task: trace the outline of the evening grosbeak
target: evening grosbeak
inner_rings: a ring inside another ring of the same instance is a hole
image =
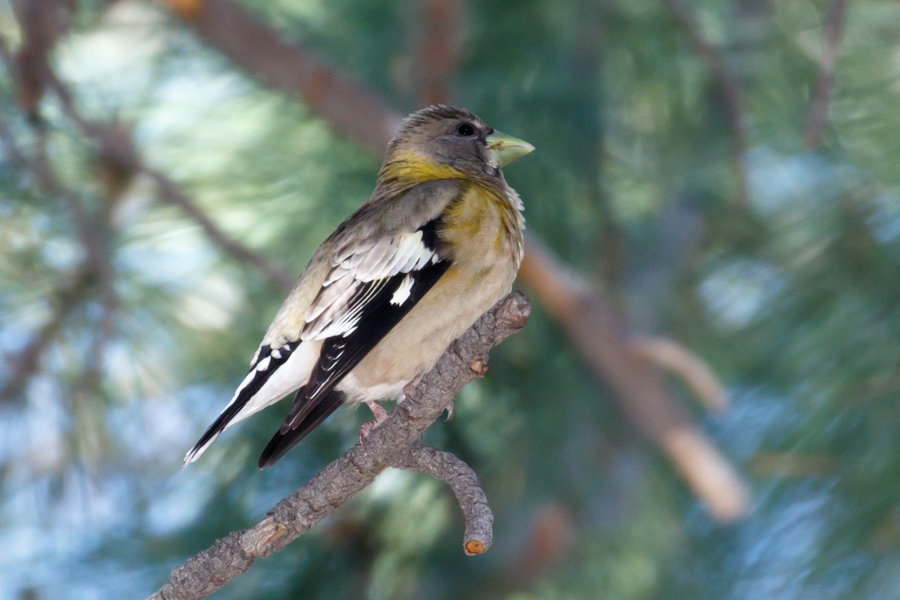
[[[391,141],[372,196],[317,249],[299,280],[278,311],[251,363],[251,368],[228,405],[185,457],[185,466],[197,459],[222,431],[296,390],[289,414],[258,460],[260,469],[273,464],[345,402],[366,402],[377,419],[363,426],[362,436],[388,416],[377,401],[399,397],[407,384],[432,367],[449,344],[467,330],[476,319],[510,291],[523,255],[523,206],[518,195],[506,182],[500,168],[535,149],[528,143],[497,132],[467,110],[440,105],[426,108],[406,117]]]

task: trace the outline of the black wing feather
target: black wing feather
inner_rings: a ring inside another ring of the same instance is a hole
[[[285,422],[280,429],[282,433],[298,426],[309,412],[313,410],[320,399],[325,397],[340,381],[350,371],[364,358],[434,285],[450,266],[449,260],[430,264],[418,271],[406,274],[400,273],[388,279],[385,285],[383,281],[374,281],[362,286],[356,295],[363,296],[377,285],[379,289],[361,310],[358,327],[348,335],[331,337],[324,341],[318,363],[314,368],[302,395],[298,395]],[[390,304],[395,290],[408,275],[413,281],[408,299],[401,304]]]
[[[359,363],[437,282],[450,266],[450,260],[430,264],[420,270],[406,274],[400,273],[388,279],[386,286],[383,281],[368,282],[356,293],[363,296],[377,285],[379,289],[362,309],[357,328],[345,337],[337,336],[326,339],[323,344],[318,363],[314,368],[306,386],[298,390],[288,416],[263,453],[259,462],[260,468],[274,464],[279,458],[317,426],[343,403],[344,395],[334,389],[341,379]],[[409,297],[401,304],[391,304],[391,298],[405,276],[411,277],[413,281]]]
[[[330,337],[324,340],[318,361],[306,385],[298,390],[287,417],[260,457],[259,468],[271,466],[291,448],[344,403],[344,394],[333,389],[410,311],[447,271],[451,265],[450,257],[443,257],[435,262],[430,262],[422,268],[408,273],[398,273],[388,278],[366,282],[355,292],[348,305],[352,306],[358,302],[362,303],[356,328],[347,334]],[[442,245],[439,232],[443,219],[437,218],[421,226],[423,245],[437,253]],[[397,305],[391,302],[395,292],[407,276],[413,281],[407,299]]]
[[[344,403],[344,394],[333,389],[328,395],[321,399],[314,409],[307,414],[300,425],[295,429],[276,433],[262,453],[258,462],[258,468],[262,469],[273,465],[293,447]],[[302,393],[304,388],[300,388],[297,393],[298,397]]]

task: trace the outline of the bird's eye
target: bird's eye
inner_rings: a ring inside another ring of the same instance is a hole
[[[469,137],[475,135],[475,128],[471,124],[467,123],[463,123],[458,126],[457,132],[459,136],[465,137]]]

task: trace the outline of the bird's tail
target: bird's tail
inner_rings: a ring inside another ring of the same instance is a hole
[[[197,460],[222,431],[246,417],[255,410],[245,414],[241,414],[248,403],[262,387],[262,382],[257,382],[258,374],[254,368],[250,372],[237,390],[232,400],[209,427],[190,451],[185,456],[183,468]]]
[[[282,456],[343,404],[345,400],[344,392],[333,390],[322,398],[317,404],[306,416],[285,433],[277,432],[264,450],[257,465],[260,469],[274,465]]]
[[[204,433],[198,441],[186,455],[184,459],[183,468],[198,459],[209,446],[226,427],[231,418],[224,411]]]

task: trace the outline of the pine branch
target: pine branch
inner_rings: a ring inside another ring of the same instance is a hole
[[[96,143],[99,153],[105,160],[130,177],[141,173],[153,181],[162,201],[177,206],[200,227],[209,240],[226,255],[240,262],[248,264],[258,271],[270,285],[286,293],[290,291],[297,278],[283,267],[267,257],[248,248],[224,231],[170,178],[147,163],[139,153],[129,131],[113,122],[105,123],[87,118],[78,110],[69,87],[52,69],[48,69],[47,76],[48,86],[59,98],[64,113],[81,132]]]
[[[203,39],[250,73],[265,85],[303,98],[306,106],[314,113],[325,119],[336,129],[372,151],[381,152],[399,124],[402,116],[393,111],[385,100],[361,84],[337,72],[312,55],[306,48],[295,42],[286,42],[267,25],[234,2],[217,0],[160,0]]]
[[[452,96],[451,91],[458,66],[458,61],[460,57],[458,29],[461,21],[463,8],[458,0],[424,0],[420,9],[424,12],[421,19],[423,41],[420,45],[416,67],[420,86],[420,97],[423,105],[446,104]]]
[[[741,84],[728,69],[722,49],[708,40],[703,33],[692,12],[681,0],[663,0],[663,4],[682,29],[694,49],[706,63],[719,88],[731,135],[730,151],[733,171],[738,183],[738,194],[737,201],[739,206],[745,206],[749,198],[749,188],[746,164],[746,158],[750,145],[745,122],[743,93]]]
[[[451,404],[456,393],[466,384],[482,377],[485,372],[489,350],[524,326],[530,312],[530,303],[520,292],[513,292],[500,301],[445,351],[435,367],[404,389],[406,400],[399,404],[387,420],[369,434],[365,444],[357,444],[327,466],[296,492],[273,507],[264,519],[250,529],[230,534],[173,571],[167,584],[147,600],[198,600],[209,595],[250,568],[255,559],[268,557],[282,549],[375,480],[380,473],[389,467],[427,473],[450,484],[459,501],[466,520],[464,551],[471,556],[486,551],[491,543],[493,517],[474,472],[457,457],[424,445],[418,441],[424,432]]]
[[[825,45],[819,61],[820,68],[815,92],[810,104],[810,114],[806,130],[804,134],[804,142],[808,148],[815,148],[821,144],[828,117],[830,97],[834,85],[837,56],[844,28],[847,0],[832,0],[827,13],[825,27]]]
[[[531,236],[525,259],[520,269],[520,276],[529,281],[544,307],[563,327],[589,367],[615,391],[614,397],[635,427],[656,444],[679,471],[698,498],[705,503],[714,517],[722,522],[731,522],[747,513],[749,506],[748,488],[734,468],[690,417],[683,405],[672,394],[659,368],[645,357],[634,351],[634,341],[639,338],[628,324],[627,316],[602,297],[598,290],[560,262],[544,245]]]
[[[38,150],[33,157],[26,155],[18,146],[10,125],[0,117],[0,146],[10,162],[21,174],[30,178],[36,189],[47,196],[59,199],[68,209],[84,252],[84,259],[79,267],[51,298],[55,312],[36,333],[32,341],[19,351],[3,358],[10,368],[4,383],[0,387],[0,401],[11,401],[23,390],[32,376],[38,372],[42,357],[59,335],[66,321],[95,291],[100,296],[103,315],[88,357],[91,366],[85,374],[86,390],[98,386],[104,344],[112,334],[117,300],[114,286],[115,269],[106,249],[110,228],[107,220],[89,210],[77,194],[65,186],[55,172],[47,155],[44,135],[39,136]],[[0,59],[5,60],[10,56],[0,41]],[[8,61],[6,66],[12,70]]]

